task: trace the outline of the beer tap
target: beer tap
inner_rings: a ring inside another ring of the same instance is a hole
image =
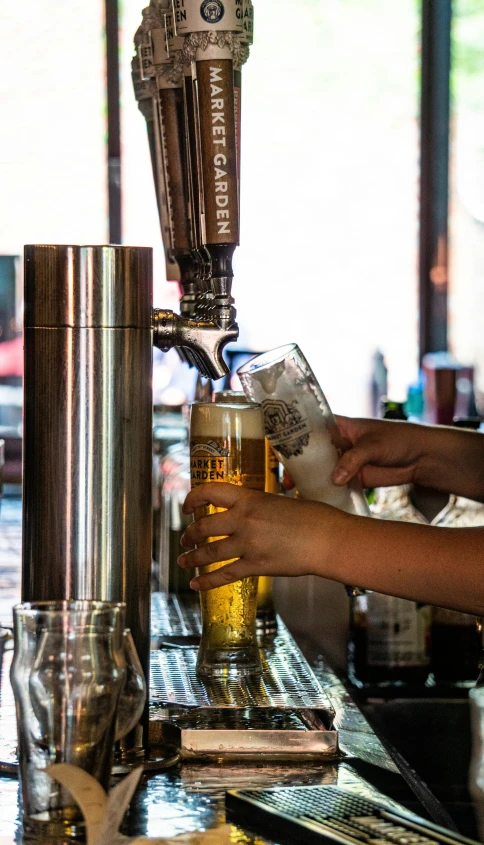
[[[165,257],[166,274],[167,278],[179,282],[185,298],[181,311],[189,310],[185,300],[195,299],[195,293],[186,277],[186,267],[183,262],[184,254],[184,218],[173,214],[167,158],[166,142],[160,113],[157,81],[160,65],[168,76],[173,69],[167,65],[166,52],[163,48],[164,40],[161,17],[154,3],[142,11],[142,23],[135,35],[134,39],[136,54],[132,61],[132,75],[134,91],[140,110],[146,121],[158,211]],[[181,359],[192,365],[198,366],[198,360],[195,353],[178,345],[177,350]],[[179,206],[180,200],[175,192]],[[175,168],[177,163],[175,155]]]
[[[192,249],[195,245],[190,237],[190,211],[187,205],[187,191],[188,177],[182,178],[187,155],[183,148],[185,117],[180,128],[181,115],[179,94],[170,93],[182,89],[177,76],[180,72],[167,50],[162,23],[166,2],[154,3],[144,13],[142,26],[138,32],[138,52],[141,56],[142,77],[156,80],[159,125],[160,129],[161,169],[157,168],[160,184],[165,185],[166,201],[165,207],[160,204],[161,212],[167,214],[173,254],[182,270],[190,269],[190,276],[186,281],[182,303],[182,311],[180,315],[168,310],[154,309],[153,314],[154,344],[164,351],[174,346],[183,351],[189,362],[194,364],[205,377],[216,380],[226,375],[228,369],[223,358],[223,349],[227,343],[236,339],[238,335],[238,328],[234,320],[235,312],[231,313],[231,319],[220,319],[219,315],[199,315],[198,304],[203,297],[203,291],[197,290],[197,285],[201,280],[201,274],[196,272]],[[146,37],[147,30],[149,35],[149,46]]]
[[[171,231],[167,189],[162,154],[162,141],[155,80],[150,33],[152,20],[149,7],[143,11],[143,20],[135,35],[134,41],[135,47],[135,54],[131,63],[133,88],[140,112],[145,119],[151,160],[156,199],[160,223],[162,239],[164,249],[167,279],[179,281],[180,271],[173,252],[173,240]]]
[[[218,0],[206,0],[201,4],[196,0],[172,0],[176,34],[184,36],[183,52],[186,64],[190,64],[194,91],[198,172],[200,184],[200,238],[211,258],[210,299],[204,298],[200,315],[224,330],[229,331],[236,327],[234,302],[231,294],[233,273],[232,266],[233,253],[239,241],[239,219],[236,128],[234,97],[234,66],[241,63],[242,47],[240,37],[243,33],[243,2],[238,0],[222,3]]]
[[[198,257],[193,249],[194,243],[188,193],[188,175],[183,94],[183,77],[180,65],[174,61],[176,52],[172,49],[169,53],[165,23],[165,11],[168,0],[152,0],[151,6],[154,24],[151,30],[153,57],[161,133],[163,158],[174,255],[180,269],[180,281],[182,292],[180,307],[181,314],[189,318],[195,317],[195,306],[198,290],[199,266]]]
[[[199,264],[197,255],[193,248],[193,240],[187,190],[188,182],[185,143],[185,120],[183,99],[182,72],[180,66],[174,63],[174,51],[168,52],[165,24],[165,12],[169,7],[169,0],[151,0],[149,10],[152,57],[152,74],[155,80],[156,104],[160,130],[162,170],[167,200],[165,212],[168,218],[171,240],[172,253],[177,264],[182,295],[180,303],[181,316],[189,320],[194,319],[198,292]],[[194,348],[177,346],[184,360],[204,372],[204,362]]]
[[[196,117],[191,64],[185,61],[183,51],[184,37],[176,34],[173,13],[170,0],[170,10],[165,15],[166,36],[168,52],[182,72],[184,103],[187,192],[189,200],[189,208],[192,225],[191,229],[193,246],[198,259],[199,273],[199,291],[196,304],[196,315],[203,320],[204,309],[203,304],[208,300],[213,298],[210,285],[211,269],[211,260],[201,241],[200,222],[200,163],[198,159],[196,136]]]

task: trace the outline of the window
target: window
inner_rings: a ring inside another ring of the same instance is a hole
[[[482,96],[482,86],[484,75],[484,54],[482,48],[484,33],[484,10],[481,0],[455,0],[453,7],[453,56],[452,87],[453,103],[451,177],[450,228],[450,336],[452,350],[460,362],[476,365],[476,384],[480,395],[481,413],[484,409],[484,330],[483,326],[484,312],[484,102]]]

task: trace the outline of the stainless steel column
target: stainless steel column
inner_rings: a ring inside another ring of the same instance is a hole
[[[152,249],[115,246],[34,245],[25,247],[25,312],[23,600],[88,599],[127,601],[127,617],[147,678],[149,669],[151,542],[152,342]]]

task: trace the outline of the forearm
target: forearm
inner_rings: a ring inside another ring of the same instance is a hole
[[[419,426],[421,441],[421,456],[416,464],[414,481],[421,485],[484,502],[484,434],[445,427],[431,427]]]
[[[178,563],[185,568],[201,567],[220,561],[231,561],[213,571],[203,572],[192,582],[195,589],[211,589],[253,575],[317,575],[370,590],[484,616],[484,593],[482,569],[484,554],[484,528],[452,529],[354,516],[318,502],[292,499],[251,490],[224,483],[211,483],[195,488],[188,496],[184,506],[185,514],[194,513],[201,507],[211,503],[220,511],[197,520],[186,529],[182,544],[186,548],[198,547],[181,556]]]
[[[484,529],[448,529],[349,516],[345,514],[338,519],[330,543],[324,535],[327,526],[321,526],[321,548],[326,550],[314,567],[315,573],[363,588],[404,598],[479,615],[484,615],[484,592],[482,570],[482,561],[484,554]]]

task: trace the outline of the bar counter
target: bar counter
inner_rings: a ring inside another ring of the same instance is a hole
[[[165,771],[144,776],[121,830],[129,836],[171,837],[225,825],[225,790],[231,789],[330,784],[345,788],[363,797],[383,801],[390,810],[402,805],[413,812],[443,825],[449,820],[445,810],[400,756],[387,748],[368,724],[344,683],[309,645],[300,641],[299,645],[327,695],[336,714],[335,725],[338,731],[341,756],[337,759],[304,763],[274,763],[266,761],[229,762],[209,762],[183,761],[171,766]],[[21,506],[17,499],[4,499],[0,522],[0,624],[11,625],[11,607],[20,597],[20,532]],[[1,774],[0,779],[0,845],[23,842],[18,803],[18,781],[10,774]],[[0,713],[0,759],[12,754],[13,701],[8,676],[11,654],[4,655]],[[276,841],[233,825],[225,840],[233,845],[276,845]]]

